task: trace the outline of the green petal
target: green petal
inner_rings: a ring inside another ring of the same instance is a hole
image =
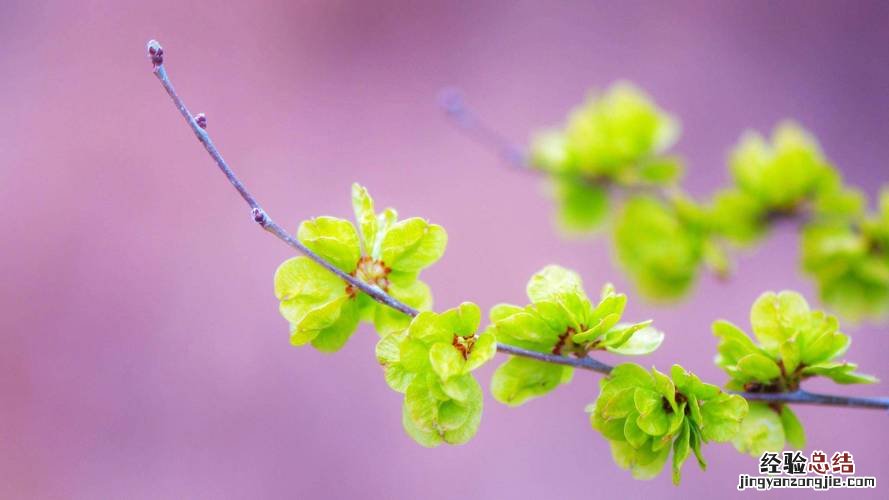
[[[360,256],[360,245],[358,235],[353,224],[346,220],[324,216],[302,222],[297,233],[297,238],[310,249],[341,270],[348,273],[354,271]]]
[[[381,257],[384,263],[394,270],[410,272],[417,271],[429,266],[435,262],[443,255],[447,242],[447,234],[443,228],[419,218],[410,218],[396,223],[384,234],[381,246]]]

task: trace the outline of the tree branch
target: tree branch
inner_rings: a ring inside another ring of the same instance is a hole
[[[153,65],[153,72],[197,138],[220,169],[251,209],[253,220],[265,230],[378,302],[412,317],[418,315],[419,311],[399,301],[382,290],[340,270],[315,253],[271,219],[229,166],[213,143],[206,129],[206,118],[203,114],[192,115],[175,90],[163,65],[165,52],[157,41],[151,40],[147,45],[148,56]],[[863,398],[815,394],[799,390],[795,392],[767,394],[761,393],[736,393],[747,399],[780,403],[789,403],[868,408],[889,409],[889,398]],[[614,367],[589,357],[571,357],[537,352],[498,343],[497,350],[508,355],[524,357],[544,362],[564,365],[608,375]],[[465,113],[461,119],[466,120],[488,140],[505,148],[510,144],[503,138]],[[521,159],[516,165],[527,165],[520,150],[503,149],[502,153],[506,158]],[[443,96],[443,103],[449,98]],[[519,156],[512,156],[517,152]]]

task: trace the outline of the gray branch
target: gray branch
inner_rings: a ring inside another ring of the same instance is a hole
[[[222,172],[250,207],[253,220],[265,230],[296,250],[368,295],[376,301],[412,317],[417,315],[419,311],[401,302],[377,287],[360,280],[336,267],[308,248],[287,231],[272,220],[226,162],[212,141],[206,129],[206,117],[192,115],[173,87],[164,66],[164,50],[157,41],[153,40],[147,44],[148,55],[153,65],[153,72],[195,135]],[[889,398],[863,398],[815,394],[801,391],[784,393],[736,393],[750,400],[766,401],[770,402],[883,409],[889,409]],[[564,365],[608,375],[614,367],[588,356],[574,357],[537,352],[499,343],[496,350],[509,355],[530,358],[543,362]],[[492,142],[500,142],[502,138],[493,134],[486,134]],[[507,150],[503,154],[514,161],[517,157]]]

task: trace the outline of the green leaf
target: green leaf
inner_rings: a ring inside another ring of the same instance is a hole
[[[403,404],[402,419],[403,426],[407,434],[419,444],[425,447],[431,448],[440,445],[443,441],[442,435],[438,432],[426,430],[422,429],[412,420],[408,406]]]
[[[451,377],[457,375],[462,374],[465,363],[463,356],[457,350],[454,346],[448,343],[434,343],[429,350],[429,360],[432,368],[442,381],[446,381]]]
[[[373,250],[377,233],[378,224],[377,215],[374,208],[374,203],[366,188],[354,182],[352,188],[352,201],[353,209],[363,243],[364,255],[371,255]]]
[[[805,367],[802,371],[803,376],[823,376],[831,379],[835,382],[841,384],[869,384],[876,383],[878,378],[868,375],[854,373],[858,366],[857,364],[844,362],[842,363],[823,363]]]
[[[734,438],[739,431],[741,424],[748,412],[748,402],[740,396],[721,393],[718,397],[702,402],[701,409],[703,424],[701,428],[702,435],[705,441],[725,442]]]
[[[452,333],[464,336],[474,335],[480,325],[481,313],[480,309],[476,304],[469,302],[464,302],[457,307],[446,311],[440,315],[442,320],[446,326]]]
[[[419,218],[410,218],[396,223],[389,229],[383,237],[381,247],[381,257],[384,263],[394,270],[406,272],[415,272],[429,266],[435,262],[443,255],[447,242],[447,234],[443,228]]]
[[[527,285],[526,289],[529,299],[533,302],[538,302],[549,301],[556,299],[565,294],[583,293],[581,279],[576,273],[556,265],[550,265],[545,267],[540,271],[532,276]]]
[[[781,376],[781,370],[774,360],[761,354],[754,353],[741,358],[737,363],[737,368],[750,379],[758,381],[767,382],[775,379]]]
[[[339,269],[347,273],[353,272],[356,268],[360,255],[360,245],[358,235],[353,224],[346,220],[324,216],[305,221],[300,224],[297,234],[299,241]]]
[[[603,186],[590,182],[569,178],[559,178],[553,179],[554,185],[554,195],[558,204],[558,223],[563,230],[569,233],[581,233],[593,230],[600,226],[608,215],[609,203],[608,192]]]
[[[283,317],[291,323],[299,323],[309,311],[345,296],[345,286],[343,281],[330,272],[306,257],[294,257],[281,264],[275,273],[274,282],[275,295],[280,302],[280,311]]]
[[[654,451],[644,446],[640,448],[635,448],[627,442],[615,441],[609,441],[612,453],[612,457],[617,465],[622,468],[630,470],[632,475],[636,479],[645,480],[652,479],[660,474],[669,455],[671,448],[667,446],[657,451]]]
[[[689,422],[684,422],[676,439],[673,443],[672,481],[674,485],[680,484],[681,476],[681,469],[683,464],[689,456],[691,452],[690,441],[690,433]]]
[[[612,346],[606,346],[608,351],[618,354],[625,355],[646,355],[655,351],[661,344],[664,338],[664,333],[649,326],[645,326],[631,334],[628,340],[622,343],[616,347]]]
[[[338,317],[335,321],[325,328],[321,329],[314,337],[312,341],[313,347],[322,352],[330,353],[335,352],[341,349],[349,339],[356,329],[360,318],[358,306],[356,301],[343,298]],[[305,322],[300,325],[302,328]]]
[[[780,417],[784,433],[786,439],[794,448],[801,449],[805,447],[806,440],[804,428],[794,412],[786,405],[781,405]]]
[[[778,452],[784,450],[785,435],[781,419],[775,411],[763,403],[749,403],[749,412],[742,422],[738,432],[732,440],[733,444],[738,451],[756,457],[761,456],[765,451]]]
[[[497,401],[510,406],[518,406],[533,398],[541,396],[551,391],[561,384],[567,381],[565,372],[571,372],[571,368],[526,358],[513,357],[498,367],[493,376],[491,384],[491,393]]]
[[[768,352],[776,352],[782,343],[791,337],[799,329],[805,327],[810,315],[808,304],[799,293],[788,291],[783,291],[777,294],[770,292],[761,295],[755,302],[751,310],[750,319],[754,335]]]
[[[681,176],[683,172],[683,166],[680,159],[676,157],[656,157],[643,162],[639,168],[638,174],[641,180],[646,183],[661,185],[670,184],[676,182]]]

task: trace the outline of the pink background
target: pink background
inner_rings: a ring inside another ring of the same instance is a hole
[[[151,74],[143,45],[152,37],[164,43],[172,79],[194,111],[205,111],[217,144],[274,217],[294,230],[301,219],[323,214],[349,216],[349,184],[360,180],[382,204],[444,224],[451,238],[445,258],[425,273],[441,309],[469,299],[487,308],[500,301],[522,302],[526,278],[548,262],[579,270],[591,291],[609,279],[631,294],[630,319],[652,318],[669,336],[659,353],[640,361],[664,367],[676,361],[717,383],[725,379],[712,363],[716,344],[708,325],[718,317],[747,325],[748,306],[761,291],[793,287],[814,301],[813,286],[797,269],[797,237],[785,230],[739,260],[739,272],[728,285],[705,276],[692,298],[672,308],[643,303],[611,261],[608,240],[568,241],[558,238],[538,178],[508,170],[494,155],[458,134],[435,107],[435,95],[442,86],[459,84],[477,109],[517,142],[539,127],[557,122],[590,89],[625,77],[638,83],[683,120],[684,136],[677,149],[689,160],[689,191],[702,197],[726,182],[725,155],[746,126],[768,130],[782,117],[795,117],[816,133],[850,182],[873,196],[889,176],[889,5],[884,2],[706,2],[652,3],[416,2],[259,2],[220,4],[165,0],[52,2],[0,1],[0,199],[3,204],[0,284],[0,498],[462,498],[721,497],[733,494],[739,473],[757,473],[757,462],[722,444],[705,447],[711,470],[687,466],[681,488],[669,486],[669,472],[650,482],[635,481],[612,463],[605,441],[589,427],[582,408],[596,396],[598,376],[579,372],[572,384],[516,410],[500,406],[488,396],[481,430],[469,445],[428,450],[415,445],[400,429],[400,396],[387,388],[372,353],[376,335],[364,325],[344,350],[333,357],[291,347],[272,292],[272,273],[291,251],[253,226],[246,208],[206,156]],[[886,498],[889,416],[877,411],[800,408],[812,449],[852,451],[862,475],[877,475],[879,488],[861,496]],[[888,381],[886,327],[848,325],[855,340],[848,359]],[[889,385],[847,388],[812,382],[809,389],[861,395],[889,395]],[[480,373],[486,387],[494,362]],[[781,492],[792,498],[811,492]]]

